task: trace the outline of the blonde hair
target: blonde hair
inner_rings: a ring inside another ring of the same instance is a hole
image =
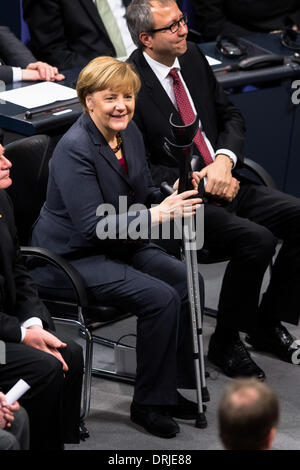
[[[87,64],[80,72],[76,88],[79,100],[83,108],[84,112],[88,112],[86,104],[86,96],[95,92],[108,89],[127,92],[131,92],[137,95],[141,85],[140,79],[132,65],[126,62],[118,60],[112,57],[106,56],[102,56],[94,59]]]

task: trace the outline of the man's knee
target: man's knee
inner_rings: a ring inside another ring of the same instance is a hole
[[[78,372],[79,374],[82,373],[84,365],[84,360],[82,347],[73,340],[67,337],[63,337],[61,338],[67,345],[67,347],[60,350],[61,353],[70,370],[71,369]]]
[[[63,373],[62,364],[56,357],[51,354],[45,353],[40,359],[40,364],[39,368],[40,374],[40,379],[41,383],[46,379],[51,380],[51,378],[60,377],[64,378],[63,377]]]
[[[248,230],[245,236],[245,243],[244,245],[248,263],[249,262],[268,262],[272,257],[275,253],[277,243],[277,239],[270,230],[263,226],[256,224]]]

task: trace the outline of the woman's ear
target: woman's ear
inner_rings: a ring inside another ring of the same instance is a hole
[[[94,102],[92,94],[88,94],[85,99],[86,103],[86,105],[87,109],[91,112],[93,112]]]

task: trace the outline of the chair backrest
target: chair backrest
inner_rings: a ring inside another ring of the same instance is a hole
[[[48,177],[48,163],[52,153],[51,138],[46,135],[36,135],[17,140],[5,146],[5,155],[12,163],[11,175],[13,183],[8,192],[14,204],[15,216],[20,244],[24,245],[28,244],[29,239],[32,227],[40,212],[40,210],[45,200]]]

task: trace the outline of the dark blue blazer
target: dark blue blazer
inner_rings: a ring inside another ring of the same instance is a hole
[[[121,132],[124,152],[128,170],[128,177],[113,152],[87,113],[83,114],[73,125],[59,142],[50,161],[49,176],[46,201],[34,228],[32,236],[32,244],[47,248],[68,258],[79,271],[88,286],[93,286],[121,280],[125,277],[126,263],[120,261],[128,250],[134,249],[135,243],[128,238],[128,233],[133,226],[138,225],[143,231],[143,240],[136,241],[136,246],[148,245],[146,238],[150,237],[150,226],[151,218],[149,208],[151,204],[159,203],[163,198],[160,190],[154,187],[146,159],[142,136],[134,122],[130,122],[126,130]],[[50,274],[44,269],[39,278],[39,283],[46,285],[57,285],[57,280],[51,279]],[[113,240],[102,239],[107,229],[113,227],[117,238]],[[147,207],[140,210],[126,211],[133,205],[142,203]],[[110,204],[110,214],[100,213],[99,206],[103,209],[103,204]],[[124,207],[124,198],[119,208],[119,196],[126,197],[127,207]]]

